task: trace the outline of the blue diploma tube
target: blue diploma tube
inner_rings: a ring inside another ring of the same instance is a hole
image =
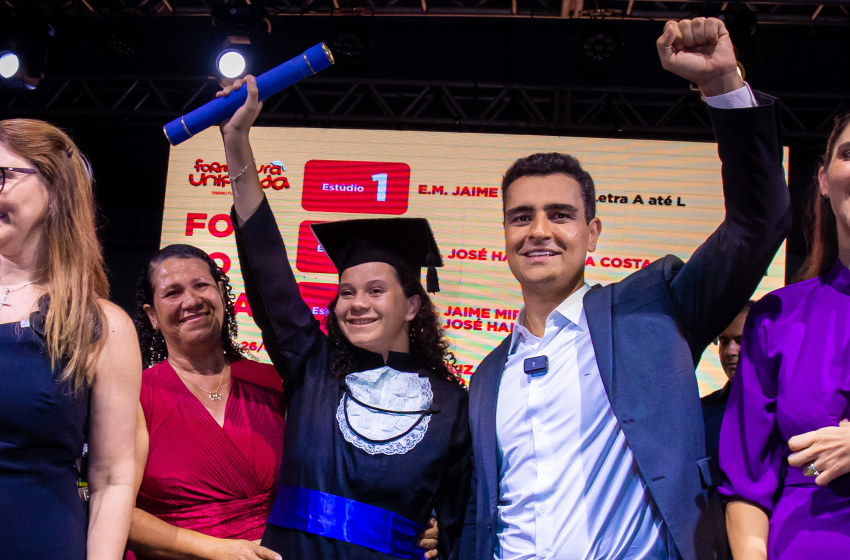
[[[187,114],[166,124],[163,128],[165,134],[170,143],[175,146],[190,138],[196,134],[232,116],[244,103],[247,97],[247,90],[244,86],[227,97],[216,98]],[[324,42],[314,46],[298,56],[256,77],[259,94],[259,99],[263,100],[308,76],[317,73],[333,64],[333,56]]]

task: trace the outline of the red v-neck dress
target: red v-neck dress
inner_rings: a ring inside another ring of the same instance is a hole
[[[266,519],[274,499],[281,459],[284,429],[281,379],[272,366],[247,360],[232,363],[230,392],[227,400],[223,427],[219,425],[197,397],[191,393],[166,360],[143,372],[141,399],[150,438],[149,455],[136,506],[171,524],[221,538],[259,539],[262,535]]]

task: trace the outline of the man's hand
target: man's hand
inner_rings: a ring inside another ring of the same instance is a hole
[[[420,536],[418,546],[424,550],[423,557],[426,560],[434,559],[438,553],[437,549],[439,532],[436,517],[431,517],[427,528]]]
[[[665,26],[664,31],[657,41],[657,48],[663,67],[667,70],[697,84],[706,97],[727,93],[743,87],[743,81],[737,71],[737,61],[728,31],[721,20],[714,18],[696,18],[692,20],[668,21]]]
[[[831,426],[798,435],[789,439],[788,444],[790,449],[793,453],[788,457],[788,461],[791,466],[804,468],[812,463],[819,473],[814,482],[822,486],[827,484],[836,478],[850,471],[850,421],[845,419],[840,422],[839,426]]]

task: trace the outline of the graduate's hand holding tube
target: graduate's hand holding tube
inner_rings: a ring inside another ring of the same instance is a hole
[[[234,200],[234,206],[239,222],[244,224],[262,203],[264,195],[256,168],[256,164],[249,140],[250,129],[262,109],[262,104],[259,100],[259,95],[256,80],[253,76],[248,75],[217,93],[215,97],[227,97],[244,87],[248,90],[245,103],[237,109],[233,116],[219,124],[224,144],[228,169]]]
[[[264,99],[333,64],[333,55],[324,43],[319,43],[298,56],[264,73],[257,77],[260,100]],[[163,129],[166,136],[172,145],[177,145],[209,127],[232,115],[243,104],[244,94],[215,99],[180,117],[166,124]]]
[[[223,137],[233,134],[238,134],[248,136],[250,129],[260,112],[263,104],[258,98],[259,94],[255,76],[249,74],[243,78],[235,80],[233,84],[224,88],[220,91],[216,93],[216,98],[227,97],[243,88],[243,84],[246,88],[247,94],[244,104],[237,109],[233,116],[221,122],[219,126],[222,133]]]

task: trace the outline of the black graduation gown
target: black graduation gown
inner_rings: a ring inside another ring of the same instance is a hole
[[[236,228],[236,238],[245,289],[254,320],[261,329],[265,346],[283,381],[289,404],[280,477],[280,487],[293,486],[330,493],[388,510],[424,526],[435,509],[440,531],[439,550],[443,559],[452,557],[461,532],[471,477],[471,438],[468,423],[468,394],[463,388],[419,367],[414,357],[407,354],[390,353],[386,365],[401,371],[416,372],[429,378],[434,396],[431,408],[435,410],[424,438],[411,450],[399,455],[370,454],[345,441],[335,414],[343,394],[343,382],[330,371],[332,352],[327,338],[299,293],[273,213],[265,199],[261,206],[245,224]],[[300,560],[371,559],[390,559],[388,555],[343,541],[269,524],[261,543],[288,558]],[[380,355],[361,350],[357,357],[359,369],[364,371],[385,365]]]

